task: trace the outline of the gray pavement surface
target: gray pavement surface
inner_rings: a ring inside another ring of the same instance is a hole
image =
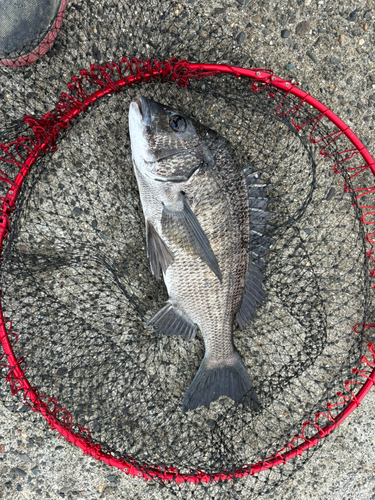
[[[301,87],[327,105],[349,124],[374,155],[375,151],[374,129],[375,107],[375,2],[353,1],[331,2],[323,0],[311,1],[252,2],[245,9],[240,1],[202,2],[191,1],[165,2],[165,11],[175,12],[175,31],[189,19],[193,19],[198,33],[203,31],[208,19],[216,18],[225,33],[221,45],[214,54],[218,62],[232,62],[225,57],[226,49],[232,47],[253,66],[270,68],[279,76],[300,82]],[[5,500],[77,498],[96,499],[155,499],[173,498],[170,489],[138,479],[130,478],[123,473],[82,454],[80,450],[59,439],[37,418],[34,423],[23,417],[22,413],[14,413],[0,406],[0,498]],[[361,405],[338,430],[329,436],[306,464],[290,478],[270,490],[260,491],[253,479],[240,480],[226,496],[217,494],[213,486],[211,498],[307,499],[368,500],[375,499],[375,394],[371,391]],[[101,2],[77,2],[68,3],[67,14],[84,16],[84,8],[98,10],[98,32],[105,28],[105,19],[100,17]],[[182,486],[177,498],[200,498],[203,490]],[[147,17],[147,3],[141,3],[141,12],[134,15]],[[107,59],[111,59],[110,49],[97,44]],[[157,30],[160,22],[156,18],[151,20],[152,27]],[[125,26],[131,26],[131,20],[121,19]],[[128,28],[129,36],[137,36]],[[173,46],[168,52],[173,55]],[[250,492],[253,486],[257,493]],[[129,11],[124,9],[122,15]]]
[[[170,497],[166,489],[160,489],[158,484],[147,483],[137,478],[132,478],[89,457],[63,440],[57,441],[56,436],[42,427],[38,428],[24,423],[21,416],[16,417],[10,412],[3,409],[0,416],[1,430],[1,443],[4,447],[1,457],[2,498],[7,500],[76,498],[117,500],[122,499],[162,500]],[[326,439],[324,446],[318,450],[302,469],[295,473],[293,477],[267,493],[252,496],[248,489],[248,481],[244,480],[237,483],[234,495],[242,495],[238,498],[280,499],[291,500],[296,498],[304,500],[330,498],[334,500],[369,500],[375,497],[375,427],[374,394],[371,392],[359,408],[342,426]]]

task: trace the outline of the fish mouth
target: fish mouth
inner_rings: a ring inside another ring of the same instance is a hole
[[[140,96],[139,100],[138,98],[136,105],[137,103],[139,110],[141,114],[141,124],[145,126],[150,127],[151,125],[151,114],[150,107],[148,104],[148,100],[145,96]]]

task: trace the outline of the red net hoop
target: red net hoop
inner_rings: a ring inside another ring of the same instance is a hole
[[[248,80],[253,92],[267,93],[268,99],[277,101],[276,114],[289,122],[296,132],[305,134],[312,145],[318,145],[320,156],[333,158],[335,174],[345,172],[344,190],[352,195],[353,208],[361,212],[360,220],[365,229],[373,224],[372,216],[375,212],[375,206],[368,201],[375,190],[372,174],[375,174],[375,162],[366,148],[351,129],[327,107],[289,81],[277,77],[269,70],[240,68],[225,65],[193,64],[185,60],[155,61],[130,60],[123,58],[119,64],[114,62],[81,71],[80,77],[74,77],[68,87],[68,92],[61,95],[53,109],[40,118],[25,116],[24,120],[33,133],[17,137],[14,141],[1,145],[3,169],[0,181],[7,185],[6,193],[1,199],[0,244],[2,250],[11,228],[17,203],[25,181],[37,160],[44,155],[57,150],[58,141],[75,120],[104,98],[141,83],[172,82],[181,87],[187,87],[192,80],[211,78],[225,74]],[[305,453],[319,443],[345,420],[360,404],[375,382],[375,352],[373,343],[368,344],[368,355],[361,358],[361,365],[352,367],[353,380],[347,380],[334,403],[327,402],[324,409],[315,413],[314,419],[304,421],[300,430],[286,445],[257,463],[247,463],[228,473],[222,470],[206,472],[198,469],[186,473],[173,466],[167,466],[146,462],[138,457],[119,457],[105,449],[91,438],[90,430],[76,423],[68,409],[60,407],[55,397],[43,395],[28,377],[26,361],[23,356],[17,358],[14,350],[18,336],[12,330],[12,318],[8,319],[0,312],[0,337],[4,353],[0,359],[7,372],[6,379],[10,384],[12,393],[21,395],[25,403],[45,418],[51,428],[88,454],[131,475],[147,479],[157,478],[163,481],[202,483],[238,478],[256,474],[287,462]],[[368,262],[373,262],[373,232],[366,232]],[[354,331],[360,335],[375,325],[369,323],[353,325]],[[333,124],[325,136],[319,133],[319,124],[325,120]],[[9,166],[18,173],[13,177],[5,173]],[[345,138],[345,149],[335,148]],[[309,110],[309,117],[305,120],[303,112],[305,108]],[[88,86],[98,88],[88,93]],[[375,275],[375,268],[369,274]]]

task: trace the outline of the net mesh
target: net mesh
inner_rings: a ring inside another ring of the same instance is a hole
[[[40,411],[50,422],[70,431],[77,445],[89,446],[92,453],[134,474],[178,481],[167,485],[171,494],[186,498],[195,495],[217,495],[218,489],[238,499],[237,483],[222,483],[218,480],[256,473],[296,445],[306,443],[337,416],[364,383],[362,356],[367,353],[369,368],[373,359],[367,348],[373,314],[371,264],[366,224],[371,222],[371,214],[364,217],[363,206],[370,213],[373,178],[360,153],[328,118],[295,95],[232,76],[189,72],[185,63],[122,60],[122,56],[171,58],[218,62],[225,58],[244,67],[249,61],[239,48],[225,43],[230,37],[221,21],[195,21],[201,4],[188,5],[177,15],[160,2],[147,2],[147,11],[121,2],[73,3],[66,13],[66,21],[52,51],[30,68],[1,68],[0,78],[5,94],[0,133],[3,146],[1,195],[8,200],[19,189],[12,183],[35,145],[44,145],[23,184],[4,244],[1,273],[2,305],[8,331],[15,357],[39,398],[24,398],[19,375],[4,362],[0,396],[3,403],[41,425]],[[168,295],[163,283],[152,277],[146,255],[144,219],[132,166],[127,122],[129,103],[140,95],[167,104],[220,133],[234,145],[238,163],[259,173],[268,201],[269,218],[266,232],[272,243],[266,257],[263,288],[268,297],[258,309],[253,323],[244,331],[234,330],[234,343],[251,375],[263,409],[255,415],[248,407],[225,398],[191,412],[182,413],[182,400],[204,354],[202,337],[190,341],[162,336],[145,324],[162,306]],[[295,461],[259,473],[246,484],[251,491],[267,488],[289,476],[313,454],[309,449]],[[71,81],[72,76],[95,62],[119,61],[92,68]],[[126,76],[133,86],[120,86],[116,83]],[[215,486],[188,484],[216,480]],[[1,229],[7,231],[8,218],[3,216]],[[89,99],[98,90],[109,95]],[[152,18],[157,13],[160,24],[155,28]]]

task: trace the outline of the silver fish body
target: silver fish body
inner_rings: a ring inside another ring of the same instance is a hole
[[[184,411],[209,404],[224,394],[236,401],[246,394],[251,407],[258,410],[260,405],[249,376],[233,343],[233,326],[235,315],[241,327],[249,323],[258,303],[263,300],[262,279],[259,263],[252,262],[249,242],[251,226],[258,230],[264,227],[264,218],[252,225],[249,189],[257,189],[252,175],[247,177],[242,169],[236,166],[229,143],[215,132],[208,129],[168,107],[141,97],[137,103],[131,103],[129,113],[129,128],[134,168],[145,218],[148,255],[153,274],[159,278],[161,268],[169,296],[166,306],[154,316],[150,323],[167,335],[176,335],[188,340],[195,337],[197,326],[201,330],[205,345],[205,355],[200,367],[187,392],[183,404]],[[259,252],[254,256],[260,260]]]

